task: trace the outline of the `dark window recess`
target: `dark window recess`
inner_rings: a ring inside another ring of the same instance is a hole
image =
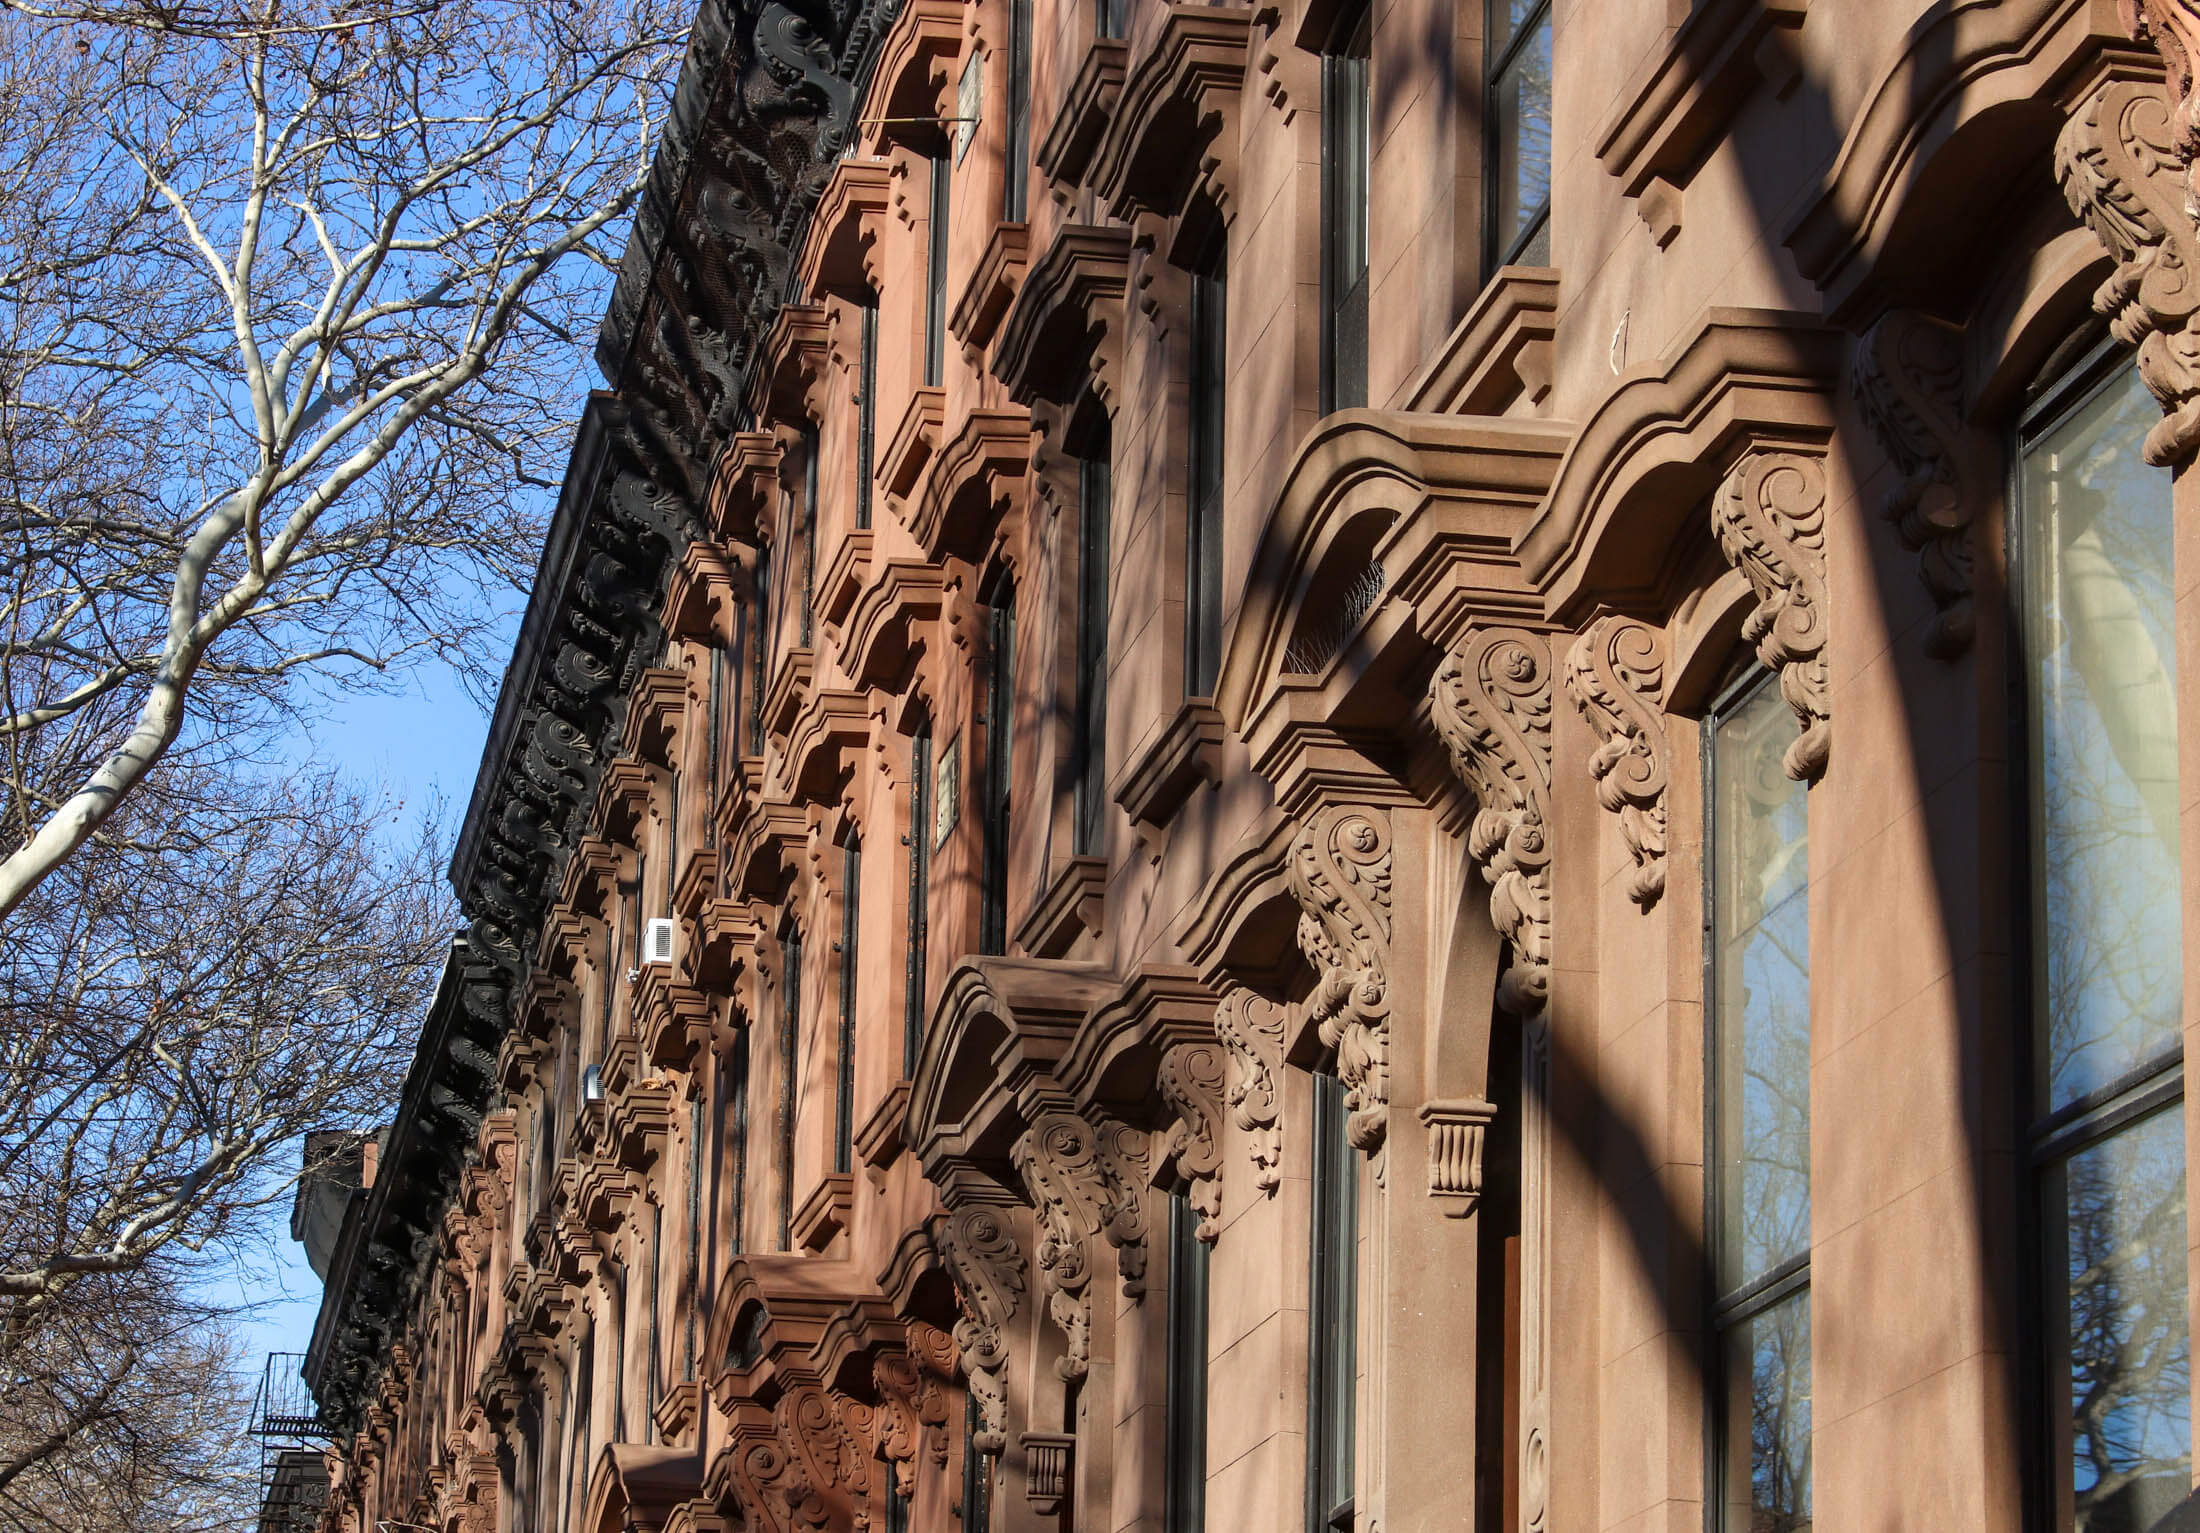
[[[731,1162],[728,1171],[731,1180],[727,1215],[731,1251],[747,1250],[745,1239],[745,1214],[749,1156],[750,1098],[750,1065],[747,1029],[739,1029],[727,1057],[731,1119],[726,1150]]]
[[[687,1200],[687,1224],[684,1272],[688,1302],[685,1306],[685,1333],[683,1345],[683,1381],[696,1378],[697,1325],[700,1309],[699,1261],[701,1242],[704,1165],[705,1105],[703,1096],[699,1093],[691,1100]]]
[[[796,1105],[799,1068],[800,1005],[802,976],[802,935],[799,926],[789,922],[781,931],[781,1097],[779,1119],[779,1250],[791,1250],[794,1200]]]
[[[925,975],[928,928],[929,865],[931,817],[931,728],[927,721],[912,737],[907,845],[908,857],[907,923],[905,949],[905,1006],[904,1079],[913,1079],[922,1047],[926,1017]]]
[[[833,1170],[844,1174],[852,1170],[853,1099],[858,982],[858,942],[860,922],[861,842],[851,837],[844,845],[840,979],[840,1026],[836,1067],[836,1110]]]
[[[1003,218],[1010,223],[1025,220],[1030,156],[1032,0],[1009,0],[1009,44],[1006,88],[1008,97],[1004,149],[1004,191]]]
[[[890,1465],[887,1472],[889,1482],[886,1494],[884,1524],[885,1533],[911,1533],[911,1504],[909,1498],[903,1494],[893,1479],[893,1471]]]
[[[1323,275],[1324,367],[1325,408],[1331,412],[1367,404],[1369,248],[1369,61],[1371,30],[1369,11],[1364,4],[1341,21],[1332,48],[1323,54],[1322,185],[1325,240]]]
[[[975,1440],[980,1410],[976,1397],[966,1387],[964,1399],[965,1431],[962,1460],[961,1533],[989,1533],[990,1520],[991,1475],[989,1459],[978,1451]]]
[[[1488,187],[1486,253],[1491,271],[1508,264],[1548,265],[1552,110],[1552,18],[1549,0],[1487,0],[1485,103],[1485,180]]]
[[[752,639],[753,673],[751,686],[749,726],[749,755],[762,756],[764,749],[763,700],[768,678],[768,636],[770,629],[769,549],[767,545],[755,551],[753,605],[755,629]]]
[[[924,385],[936,388],[943,382],[947,310],[946,302],[952,149],[945,144],[929,162],[928,247],[926,283]]]
[[[1106,39],[1120,39],[1126,35],[1128,16],[1128,0],[1095,0],[1094,7],[1096,36]]]
[[[1357,1155],[1345,1137],[1346,1114],[1344,1085],[1331,1073],[1315,1075],[1312,1146],[1313,1166],[1309,1309],[1306,1527],[1309,1533],[1345,1533],[1354,1527],[1354,1484],[1356,1352]]]
[[[1077,855],[1097,855],[1103,839],[1105,801],[1110,528],[1110,438],[1104,427],[1080,464],[1080,526],[1076,650],[1076,712],[1073,724],[1074,795],[1073,851]]]
[[[1191,348],[1186,580],[1185,695],[1211,697],[1219,668],[1222,600],[1221,571],[1224,458],[1226,339],[1225,321],[1226,287],[1219,248],[1208,270],[1192,276],[1190,322]]]
[[[805,426],[802,433],[802,444],[804,456],[802,586],[801,629],[803,648],[810,648],[814,642],[814,596],[816,547],[819,519],[821,445],[818,430],[813,426]]]
[[[858,489],[856,523],[858,529],[868,529],[872,523],[876,417],[878,320],[877,294],[867,291],[861,306],[857,457]]]
[[[983,842],[980,893],[981,912],[980,951],[989,954],[1006,953],[1006,910],[1011,816],[1014,715],[1015,592],[1013,584],[1004,580],[994,593],[988,621],[990,661],[985,705],[986,753],[982,794]]]
[[[1164,1480],[1166,1533],[1199,1533],[1203,1530],[1206,1459],[1209,1248],[1197,1235],[1200,1218],[1182,1187],[1171,1193],[1169,1205],[1169,1268]]]

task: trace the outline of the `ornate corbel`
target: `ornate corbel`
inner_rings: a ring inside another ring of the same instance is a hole
[[[951,1335],[979,1418],[972,1441],[980,1454],[997,1456],[1006,1446],[1006,1400],[1004,1376],[1008,1360],[1007,1330],[1027,1289],[1024,1256],[1001,1208],[982,1205],[932,1218],[929,1225],[931,1237],[957,1289],[959,1313]]]
[[[2175,114],[2154,85],[2113,79],[2096,90],[2064,127],[2055,146],[2055,171],[2067,201],[2118,264],[2094,294],[2093,305],[2119,340],[2134,348],[2141,377],[2168,417],[2150,430],[2143,444],[2144,460],[2157,466],[2182,467],[2200,445],[2200,357],[2192,329],[2200,304],[2200,234],[2188,201],[2170,171],[2191,162],[2179,149],[2190,140],[2189,99],[2183,91]],[[2156,41],[2172,34],[2156,28]]]
[[[1664,893],[1667,820],[1665,797],[1668,779],[1660,704],[1664,682],[1664,638],[1658,630],[1634,618],[1610,615],[1595,620],[1570,649],[1563,668],[1567,693],[1601,741],[1589,762],[1601,806],[1619,817],[1622,834],[1634,864],[1628,893],[1646,911]]]
[[[1271,1197],[1281,1183],[1282,1139],[1277,1071],[1282,1067],[1288,1010],[1240,986],[1225,995],[1215,1012],[1215,1028],[1227,1061],[1223,1100],[1237,1129],[1248,1136],[1256,1187]]]
[[[956,1349],[949,1335],[913,1319],[906,1324],[906,1348],[883,1348],[873,1358],[873,1383],[880,1401],[874,1420],[879,1454],[888,1464],[903,1497],[914,1496],[917,1455],[922,1448],[941,1469],[948,1463],[950,1404],[946,1386],[953,1376]]]
[[[1794,780],[1813,783],[1822,776],[1830,756],[1830,689],[1826,653],[1825,472],[1818,458],[1800,453],[1762,449],[1749,452],[1730,472],[1713,497],[1713,529],[1726,560],[1747,580],[1758,602],[1743,622],[1742,637],[1753,645],[1759,660],[1779,677],[1780,691],[1797,717],[1801,733],[1783,755],[1784,771]]]
[[[1476,628],[1445,658],[1431,685],[1432,716],[1459,774],[1479,805],[1468,835],[1468,849],[1491,888],[1489,907],[1493,925],[1511,946],[1511,961],[1498,982],[1498,1003],[1522,1019],[1539,1014],[1547,1000],[1552,946],[1548,822],[1552,717],[1552,663],[1548,636],[1523,628]]]
[[[1041,1111],[1010,1151],[1035,1209],[1038,1233],[1033,1262],[1051,1316],[1068,1339],[1068,1350],[1055,1366],[1065,1381],[1083,1377],[1090,1365],[1091,1321],[1091,1237],[1103,1234],[1117,1250],[1122,1292],[1134,1299],[1144,1295],[1146,1229],[1138,1176],[1131,1163],[1141,1157],[1143,1135],[1114,1124],[1098,1129],[1067,1107]]]
[[[1311,1021],[1323,1046],[1335,1050],[1337,1074],[1345,1089],[1348,1142],[1371,1156],[1379,1155],[1387,1135],[1389,1030],[1388,951],[1392,932],[1391,841],[1386,818],[1359,808],[1336,807],[1321,811],[1294,841],[1287,867],[1287,883],[1301,911],[1296,938],[1317,976],[1314,991],[1298,1008],[1296,1033]]]
[[[2170,143],[2176,162],[2185,170],[2186,204],[2195,217],[2200,217],[2200,174],[2194,163],[2200,152],[2200,121],[2196,121],[2195,82],[2195,57],[2200,54],[2200,5],[2194,0],[2118,0],[2119,16],[2133,40],[2154,45],[2164,62],[2169,103]]]
[[[843,1414],[843,1403],[821,1385],[805,1382],[790,1389],[778,1399],[773,1415],[791,1472],[780,1483],[794,1527],[832,1526],[834,1503],[848,1503],[860,1511],[868,1506],[870,1462],[869,1448]]]
[[[1970,479],[1966,429],[1962,421],[1962,329],[1914,310],[1895,310],[1882,317],[1858,342],[1851,379],[1860,409],[1902,478],[1885,497],[1884,510],[1907,548],[1920,555],[1920,576],[1939,613],[1926,640],[1927,653],[1949,660],[1969,649],[1974,636],[1972,554],[1967,537],[1979,488]]]
[[[1460,1218],[1471,1214],[1477,1205],[1483,1182],[1483,1154],[1487,1127],[1497,1113],[1494,1105],[1485,1099],[1475,1097],[1452,1100],[1434,1100],[1424,1103],[1417,1114],[1429,1132],[1428,1193],[1447,1217]]]
[[[1220,1042],[1203,1040],[1177,1044],[1163,1055],[1156,1069],[1156,1086],[1176,1113],[1162,1142],[1162,1154],[1189,1184],[1188,1200],[1201,1217],[1196,1233],[1199,1240],[1212,1244],[1220,1234],[1222,1155],[1222,1109],[1226,1073],[1225,1052]]]

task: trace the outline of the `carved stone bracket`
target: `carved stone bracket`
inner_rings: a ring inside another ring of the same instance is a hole
[[[1026,1497],[1034,1513],[1042,1517],[1056,1517],[1068,1497],[1073,1480],[1072,1469],[1076,1439],[1074,1434],[1027,1432],[1019,1438],[1026,1455]]]
[[[1664,639],[1659,631],[1635,619],[1610,614],[1593,622],[1569,651],[1563,668],[1567,693],[1601,740],[1589,763],[1601,806],[1619,817],[1623,836],[1636,868],[1629,883],[1630,896],[1646,911],[1664,893],[1667,814],[1665,799],[1668,777],[1659,704],[1664,682]]]
[[[933,1241],[956,1285],[960,1310],[952,1336],[979,1419],[972,1433],[978,1453],[997,1456],[1006,1445],[1006,1401],[1004,1376],[1008,1360],[1007,1330],[1027,1289],[1023,1254],[1002,1209],[982,1205],[934,1218],[930,1224]]]
[[[1288,1012],[1284,1008],[1242,987],[1229,991],[1215,1011],[1215,1028],[1228,1060],[1223,1098],[1235,1127],[1248,1136],[1256,1187],[1271,1197],[1280,1185],[1282,1154],[1278,1073],[1282,1065]]]
[[[1851,378],[1860,409],[1902,477],[1886,498],[1884,510],[1908,548],[1920,554],[1920,574],[1939,614],[1925,642],[1929,654],[1949,660],[1969,649],[1974,636],[1972,552],[1967,538],[1980,486],[1971,480],[1966,428],[1962,421],[1962,329],[1913,310],[1896,310],[1883,317],[1858,342]]]
[[[1297,926],[1298,943],[1317,975],[1314,991],[1299,1007],[1294,1034],[1313,1022],[1322,1045],[1335,1050],[1337,1074],[1345,1089],[1347,1139],[1355,1148],[1378,1158],[1386,1140],[1389,1099],[1389,1036],[1388,953],[1392,932],[1392,846],[1386,818],[1351,806],[1322,810],[1294,841],[1287,867],[1288,885],[1302,913]]]
[[[1824,520],[1826,484],[1822,462],[1812,456],[1760,449],[1745,456],[1729,474],[1713,498],[1713,528],[1726,559],[1748,582],[1758,601],[1741,630],[1763,663],[1777,674],[1782,695],[1796,715],[1802,734],[1785,752],[1783,764],[1788,777],[1810,783],[1822,777],[1831,751],[1830,694],[1827,660]]]
[[[1499,981],[1498,1002],[1520,1018],[1539,1014],[1547,1000],[1551,951],[1550,851],[1547,828],[1552,726],[1552,666],[1548,636],[1520,628],[1473,629],[1440,665],[1431,690],[1433,720],[1450,750],[1455,769],[1477,799],[1478,810],[1468,832],[1469,850],[1491,887],[1490,914],[1496,929],[1512,946],[1511,962]]]
[[[1189,1201],[1200,1217],[1196,1238],[1211,1244],[1220,1234],[1222,1157],[1222,1108],[1226,1074],[1225,1051],[1219,1042],[1199,1041],[1175,1045],[1162,1056],[1156,1071],[1156,1086],[1177,1114],[1163,1142],[1163,1154],[1190,1184]]]
[[[1482,1188],[1485,1133],[1496,1112],[1494,1104],[1478,1097],[1427,1102],[1419,1109],[1419,1118],[1428,1128],[1428,1192],[1447,1217],[1462,1218],[1474,1212]]]
[[[913,1497],[920,1447],[942,1468],[948,1461],[949,1400],[946,1387],[953,1374],[954,1350],[950,1337],[919,1321],[910,1321],[908,1350],[884,1348],[873,1359],[873,1383],[881,1402],[876,1413],[876,1437],[879,1454],[889,1465],[902,1496]]]
[[[1068,1339],[1068,1350],[1055,1366],[1065,1381],[1085,1376],[1091,1354],[1091,1237],[1103,1234],[1119,1253],[1119,1269],[1124,1296],[1137,1299],[1144,1293],[1146,1227],[1134,1160],[1142,1158],[1137,1132],[1112,1124],[1097,1129],[1072,1110],[1056,1109],[1040,1112],[1010,1151],[1036,1211],[1038,1234],[1033,1261],[1050,1315]]]
[[[2193,0],[2119,0],[2118,12],[2133,40],[2154,45],[2165,63],[2170,104],[2170,144],[2177,163],[2185,170],[2187,208],[2200,218],[2200,171],[2196,171],[2195,160],[2200,154],[2200,121],[2196,121],[2195,60],[2200,53],[2200,5]]]
[[[2149,431],[2142,448],[2146,461],[2161,467],[2187,463],[2200,443],[2200,352],[2192,332],[2200,304],[2200,232],[2172,170],[2181,164],[2179,123],[2158,90],[2149,84],[2114,79],[2095,92],[2065,125],[2054,149],[2057,179],[2072,210],[2088,225],[2118,265],[2092,301],[2119,340],[2135,348],[2140,375],[2168,417]]]

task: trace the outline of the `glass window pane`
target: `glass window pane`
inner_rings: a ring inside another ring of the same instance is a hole
[[[1783,772],[1781,756],[1795,735],[1794,717],[1774,685],[1760,686],[1717,725],[1714,744],[1715,948],[1714,1080],[1719,1287],[1727,1293],[1763,1276],[1809,1247],[1809,974],[1807,792]]]
[[[1488,0],[1487,12],[1488,26],[1487,56],[1494,61],[1500,56],[1523,22],[1532,14],[1543,8],[1544,0]]]
[[[1549,200],[1550,176],[1552,90],[1550,17],[1546,14],[1492,83],[1489,106],[1490,130],[1497,140],[1493,250],[1498,259],[1507,258],[1518,241],[1536,224]]]
[[[1722,1332],[1727,1400],[1723,1415],[1731,1436],[1723,1452],[1724,1528],[1729,1533],[1800,1533],[1811,1528],[1811,1337],[1808,1288],[1804,1289]],[[1746,1423],[1747,1451],[1742,1450]]]
[[[2050,1174],[2046,1212],[2060,1251],[2050,1252],[2050,1327],[2068,1365],[2058,1429],[2067,1476],[2059,1525],[2095,1533],[2144,1533],[2190,1490],[2190,1371],[2182,1108],[2151,1116],[2059,1164]]]
[[[2100,1088],[2178,1041],[2181,979],[2170,479],[2142,462],[2139,444],[2160,410],[2127,365],[2110,385],[2028,446],[2025,454],[2022,553],[2025,568],[2027,679],[2031,691],[2036,1014],[2047,1112]]]

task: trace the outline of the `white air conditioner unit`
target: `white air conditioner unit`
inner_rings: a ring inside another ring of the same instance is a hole
[[[670,963],[674,955],[675,922],[668,918],[652,918],[645,923],[642,948],[642,960],[643,964]]]

